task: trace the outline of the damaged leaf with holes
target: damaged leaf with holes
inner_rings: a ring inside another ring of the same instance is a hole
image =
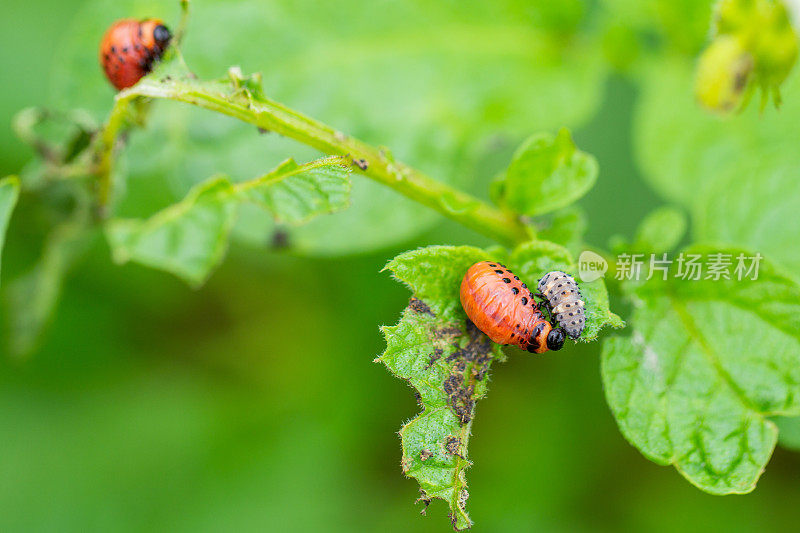
[[[378,360],[384,363],[393,374],[408,381],[415,390],[422,412],[405,424],[400,432],[403,454],[401,465],[404,473],[420,482],[421,502],[426,506],[434,498],[444,499],[449,504],[451,521],[457,529],[469,528],[472,524],[465,507],[468,494],[465,472],[470,465],[467,448],[476,401],[485,395],[488,369],[494,359],[503,357],[502,351],[472,326],[468,327],[466,317],[460,307],[459,292],[461,277],[471,264],[491,258],[485,251],[469,247],[431,247],[400,255],[387,265],[397,279],[407,284],[414,294],[398,325],[381,328],[387,340],[387,349]]]
[[[394,375],[408,381],[415,390],[422,412],[403,426],[400,432],[403,450],[402,467],[405,474],[419,481],[422,502],[426,505],[434,498],[444,499],[450,507],[450,518],[456,530],[472,526],[465,507],[468,493],[465,471],[470,465],[467,448],[476,401],[485,396],[491,361],[504,358],[501,346],[492,342],[469,321],[461,306],[459,293],[462,277],[472,264],[486,260],[503,260],[531,284],[546,272],[557,268],[574,273],[577,267],[571,255],[564,247],[545,241],[535,241],[518,247],[510,256],[500,249],[489,252],[473,247],[433,246],[401,254],[386,266],[396,278],[409,286],[413,295],[398,324],[382,328],[387,342],[386,351],[378,360],[384,363]],[[582,285],[587,306],[587,325],[582,340],[593,340],[604,326],[621,327],[622,321],[608,309],[608,299],[602,280]]]

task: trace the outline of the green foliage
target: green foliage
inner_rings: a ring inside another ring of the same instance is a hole
[[[654,281],[630,292],[636,303],[631,321],[631,337],[610,339],[604,344],[602,373],[608,401],[625,437],[651,460],[661,464],[673,464],[691,483],[712,494],[745,493],[751,491],[768,461],[777,440],[777,430],[769,416],[800,414],[800,340],[797,315],[800,310],[800,286],[769,263],[761,265],[758,281]],[[693,247],[687,253],[705,253],[713,248]],[[735,256],[742,250],[726,250]]]
[[[489,366],[493,360],[503,358],[501,348],[473,326],[461,307],[459,294],[461,281],[470,265],[483,260],[502,260],[531,286],[547,271],[555,269],[575,272],[574,260],[565,248],[546,241],[534,241],[519,246],[506,259],[501,251],[492,253],[472,247],[433,246],[401,254],[387,265],[395,278],[409,286],[414,296],[397,325],[382,328],[387,341],[387,349],[379,359],[396,376],[406,380],[416,391],[423,411],[400,429],[403,451],[402,465],[404,473],[420,482],[422,500],[426,505],[434,498],[445,499],[450,507],[451,519],[457,530],[469,527],[471,523],[464,506],[468,495],[465,471],[470,464],[467,448],[476,401],[485,396]],[[606,326],[622,327],[621,319],[609,311],[606,290],[602,280],[579,285],[586,301],[587,323],[581,341],[595,340],[600,329]]]
[[[459,301],[460,279],[472,263],[491,258],[484,251],[469,247],[431,247],[402,254],[387,265],[397,279],[407,284],[415,295],[397,325],[382,327],[388,346],[379,360],[396,376],[407,380],[416,391],[423,411],[400,429],[403,452],[402,467],[405,474],[418,480],[421,492],[421,499],[426,506],[434,498],[444,499],[449,504],[451,521],[457,529],[469,528],[472,523],[464,507],[468,496],[465,471],[470,465],[467,452],[475,402],[486,395],[489,366],[494,359],[503,357],[502,351],[473,327],[469,328]]]
[[[664,197],[685,207],[692,221],[691,239],[696,242],[718,242],[732,244],[755,250],[791,269],[800,268],[800,248],[789,244],[796,238],[796,231],[791,222],[800,208],[800,195],[796,194],[796,170],[800,165],[800,157],[793,139],[797,122],[800,118],[800,98],[789,99],[780,111],[767,110],[760,114],[757,109],[750,109],[733,119],[725,121],[700,113],[691,96],[691,68],[688,63],[662,61],[657,69],[647,71],[647,76],[642,78],[643,96],[636,116],[635,127],[638,156],[646,179]],[[800,86],[800,77],[794,75],[786,82],[786,91],[796,91]]]
[[[116,262],[133,261],[175,274],[194,286],[202,284],[223,258],[232,234],[261,246],[275,227],[291,226],[290,242],[297,250],[319,254],[341,254],[385,247],[419,234],[433,223],[432,208],[469,228],[478,229],[510,249],[435,246],[400,254],[386,267],[414,293],[397,326],[382,327],[388,346],[379,360],[416,390],[422,412],[401,428],[403,473],[418,480],[424,505],[436,497],[448,503],[454,528],[466,529],[468,446],[476,402],[485,396],[490,365],[505,354],[467,320],[459,301],[460,280],[471,263],[486,259],[503,260],[531,286],[548,270],[561,269],[579,278],[575,257],[585,246],[586,216],[575,205],[597,182],[598,161],[577,148],[568,129],[527,138],[491,189],[498,210],[450,185],[468,187],[476,174],[498,172],[486,159],[509,150],[535,125],[544,129],[580,125],[595,109],[606,71],[597,37],[602,34],[607,57],[641,84],[641,98],[635,116],[639,159],[649,183],[676,207],[660,208],[645,217],[629,247],[632,252],[664,252],[681,245],[691,218],[691,242],[723,243],[722,248],[692,245],[689,252],[765,253],[758,281],[620,283],[619,288],[634,305],[631,334],[604,343],[602,372],[608,402],[625,437],[653,462],[675,465],[689,481],[714,495],[752,491],[779,437],[773,417],[800,417],[800,287],[790,270],[800,267],[794,219],[799,208],[795,172],[800,166],[794,140],[800,101],[792,98],[782,114],[746,112],[727,123],[699,113],[691,92],[714,111],[740,108],[756,85],[776,98],[797,56],[797,42],[782,3],[765,0],[719,1],[713,39],[692,78],[692,61],[660,53],[698,50],[706,33],[710,2],[605,0],[598,8],[612,25],[578,36],[587,7],[580,1],[423,2],[321,5],[313,0],[236,3],[214,0],[198,5],[194,23],[205,30],[189,34],[182,51],[172,50],[151,75],[118,96],[106,128],[98,131],[91,117],[79,111],[57,116],[37,109],[23,110],[14,126],[41,157],[23,173],[25,190],[40,193],[59,181],[77,205],[72,218],[54,227],[34,268],[9,286],[12,351],[29,352],[52,313],[66,273],[85,249],[109,206],[102,191],[130,189],[112,208],[121,215],[104,226]],[[66,46],[58,48],[57,101],[62,107],[85,106],[97,116],[108,111],[111,95],[87,50],[115,16],[167,16],[150,0],[135,0],[123,6],[109,0],[92,0],[79,20]],[[611,310],[604,281],[579,282],[586,306],[586,326],[579,341],[595,341],[602,328],[625,325]],[[0,183],[0,247],[20,183],[7,179]],[[244,77],[236,66],[221,80],[201,80],[228,67],[232,58],[265,74]],[[782,418],[786,442],[792,445],[794,418]],[[342,155],[301,165],[293,161],[312,159],[318,151]],[[153,99],[172,99],[206,108],[212,114]],[[130,134],[127,157],[116,165],[115,154]],[[445,181],[437,182],[399,161],[406,160]],[[168,199],[151,200],[150,190],[162,187]],[[349,180],[354,167],[374,181]],[[89,194],[96,197],[96,217],[89,217]],[[325,120],[332,128],[292,109],[296,107]],[[260,178],[242,181],[272,165],[276,168]],[[307,147],[290,146],[280,136],[292,137]],[[225,173],[202,182],[210,168]],[[243,203],[255,207],[238,219]],[[798,89],[797,75],[785,87]],[[291,109],[264,95],[292,103]],[[181,51],[197,71],[190,73]]]
[[[586,11],[582,1],[554,4],[548,1],[506,0],[489,5],[475,0],[453,3],[415,1],[369,5],[353,0],[322,6],[314,0],[269,2],[213,0],[193,3],[191,26],[182,47],[188,62],[200,77],[218,76],[234,62],[247,72],[262,71],[267,95],[373,145],[390,146],[395,158],[453,185],[470,186],[498,131],[513,145],[529,134],[532,123],[542,129],[581,125],[594,112],[600,100],[606,71],[598,50],[588,39],[567,39]],[[133,135],[125,157],[131,195],[146,197],[146,188],[168,182],[176,199],[215,170],[242,181],[291,156],[298,161],[318,158],[317,151],[288,142],[273,134],[255,135],[253,128],[210,114],[167,104],[154,106],[145,135]],[[305,253],[335,255],[381,248],[405,241],[430,227],[438,218],[427,209],[387,188],[358,177],[353,183],[352,208],[299,228],[289,228],[290,241]],[[89,50],[95,50],[98,38],[112,20],[125,16],[160,16],[173,26],[178,6],[170,2],[91,0],[77,16],[66,43],[58,48],[54,76],[55,98],[59,107],[86,107],[99,118],[107,113],[112,93]],[[259,247],[275,229],[271,219],[253,217],[233,231],[235,236]]]
[[[540,227],[538,233],[539,238],[560,244],[569,250],[569,252],[575,256],[579,255],[584,247],[584,237],[588,224],[585,213],[578,206],[570,206],[566,208],[555,212],[550,216],[549,220],[543,222]]]
[[[638,229],[632,248],[637,251],[652,252],[664,252],[673,250],[679,243],[684,236],[687,228],[687,221],[685,215],[681,211],[671,207],[663,207],[653,211],[643,220]]]
[[[348,205],[350,185],[350,168],[343,166],[343,158],[332,157],[300,165],[289,159],[263,177],[233,185],[227,177],[214,177],[194,187],[182,201],[165,209],[146,220],[112,220],[107,225],[107,235],[116,262],[134,261],[175,274],[194,286],[202,285],[212,271],[222,260],[228,245],[228,238],[236,217],[238,205],[243,201],[253,202],[271,212],[276,221],[298,224],[308,221],[317,215],[334,212]]]
[[[181,277],[194,286],[202,285],[211,271],[222,259],[227,248],[228,236],[235,217],[236,202],[232,185],[226,177],[216,177],[198,185],[180,202],[156,214],[148,220],[116,220],[108,223],[106,234],[116,262],[123,263],[132,260],[154,268],[162,269]]]
[[[11,215],[16,204],[19,194],[19,179],[15,176],[9,176],[0,180],[0,255],[2,251],[5,241],[5,237]],[[0,265],[3,263],[0,260]]]
[[[237,188],[240,194],[249,200],[269,210],[276,221],[299,225],[309,221],[318,215],[334,213],[349,207],[351,184],[349,177],[350,169],[343,164],[343,159],[335,157],[320,160],[300,166],[291,159],[286,161],[270,173],[258,179],[240,184]]]
[[[556,135],[540,134],[532,136],[517,150],[505,174],[499,177],[494,186],[495,199],[498,203],[525,215],[538,215],[568,206],[586,194],[593,186],[597,178],[598,168],[597,162],[592,156],[577,149],[568,130],[562,128]]]
[[[8,344],[11,354],[17,357],[27,356],[35,350],[44,330],[52,317],[66,276],[95,240],[96,230],[87,226],[80,213],[76,218],[67,221],[55,226],[47,237],[40,257],[34,266],[19,278],[13,280],[7,287],[7,296]]]

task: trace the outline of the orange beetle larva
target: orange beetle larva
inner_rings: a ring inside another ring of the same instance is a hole
[[[502,264],[496,262],[484,261],[476,263],[469,268],[462,281],[460,295],[462,306],[473,323],[493,341],[500,344],[513,344],[532,353],[542,353],[548,350],[558,350],[562,348],[566,334],[562,328],[553,328],[543,316],[531,292],[523,282]]]
[[[133,19],[123,19],[114,23],[107,31],[100,44],[99,56],[101,65],[107,77],[114,87],[119,90],[130,87],[137,83],[141,78],[152,70],[154,63],[160,59],[172,39],[172,35],[166,26],[158,19],[137,20]]]

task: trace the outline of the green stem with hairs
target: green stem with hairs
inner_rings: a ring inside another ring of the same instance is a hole
[[[473,230],[509,246],[530,240],[534,233],[515,215],[498,209],[462,191],[436,180],[405,164],[394,161],[391,155],[384,150],[342,133],[327,125],[291,109],[260,94],[260,90],[246,90],[242,88],[240,75],[234,68],[231,72],[230,84],[226,86],[219,82],[200,82],[189,76],[179,80],[167,75],[157,79],[156,73],[118,95],[108,122],[100,137],[98,201],[102,209],[106,208],[111,198],[111,165],[113,161],[114,142],[124,125],[132,101],[141,97],[179,101],[217,112],[295,140],[327,154],[344,156],[353,160],[354,168],[368,178],[391,188],[403,195]],[[179,56],[176,61],[183,62]]]

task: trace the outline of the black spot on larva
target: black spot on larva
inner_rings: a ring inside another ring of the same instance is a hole
[[[522,297],[521,300],[522,305],[527,305],[528,301],[528,298],[526,297]]]
[[[493,268],[497,267],[497,265],[492,263],[491,262],[489,266]]]
[[[503,270],[496,270],[494,271],[498,274],[503,274]]]
[[[124,53],[127,53],[129,49],[128,48],[127,46],[123,46],[121,50],[123,54]]]
[[[112,54],[116,54],[116,46],[114,45],[113,44],[110,48],[110,50]]]
[[[413,296],[409,301],[408,307],[413,311],[417,313],[426,314],[431,316],[435,316],[429,306],[423,301]]]
[[[512,292],[515,296],[516,295],[519,293],[519,289],[516,287],[512,287]]]
[[[519,277],[515,275],[514,278],[516,281],[519,281]]]
[[[511,283],[511,279],[507,278],[504,278],[502,279],[504,283]]]
[[[523,282],[521,286],[523,289],[527,289],[527,285],[524,283]]]

